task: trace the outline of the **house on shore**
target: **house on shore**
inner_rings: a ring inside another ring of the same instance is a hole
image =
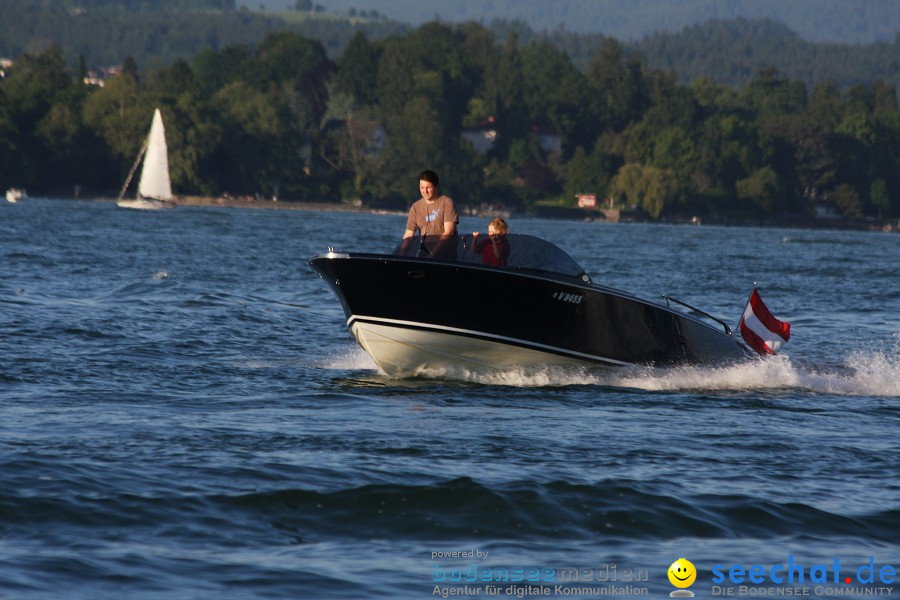
[[[498,135],[494,117],[490,116],[487,120],[473,127],[462,128],[461,137],[472,144],[474,151],[479,154],[485,154],[493,148]],[[562,146],[562,136],[553,130],[532,126],[532,133],[535,137],[541,150],[547,154],[551,154],[561,152]]]

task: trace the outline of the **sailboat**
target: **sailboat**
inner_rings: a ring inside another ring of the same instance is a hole
[[[174,207],[175,203],[172,195],[168,164],[168,154],[164,128],[160,111],[157,107],[154,113],[149,133],[143,144],[136,160],[121,190],[117,200],[117,206],[124,208],[139,209],[156,209]],[[143,163],[136,199],[123,199],[129,184],[143,158]]]

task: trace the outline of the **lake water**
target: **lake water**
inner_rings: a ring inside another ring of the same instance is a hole
[[[328,248],[388,252],[406,225],[402,215],[178,207],[164,212],[127,212],[110,203],[33,199],[0,207],[0,598],[426,598],[468,591],[475,597],[665,597],[675,589],[665,573],[679,556],[696,565],[695,596],[759,597],[770,587],[815,597],[900,597],[900,585],[881,583],[900,563],[900,235],[886,233],[596,223],[512,218],[511,230],[554,239],[599,282],[649,297],[670,294],[736,324],[755,281],[773,314],[792,323],[792,338],[779,357],[738,367],[589,372],[549,370],[400,381],[385,378],[349,336],[338,300],[306,263]],[[773,583],[773,566],[804,567],[806,579],[791,582]],[[766,579],[750,584],[732,565],[762,565]],[[463,218],[461,230],[486,229],[486,219]],[[578,570],[580,582],[559,584],[563,569]]]

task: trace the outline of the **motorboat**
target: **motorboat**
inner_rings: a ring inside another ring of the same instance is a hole
[[[342,303],[349,332],[387,375],[400,378],[451,369],[479,371],[558,366],[600,367],[671,366],[686,364],[719,365],[747,360],[753,353],[734,336],[726,323],[673,297],[662,296],[659,302],[643,299],[629,292],[596,283],[577,262],[555,244],[533,236],[508,233],[509,255],[506,266],[482,265],[482,255],[474,251],[472,236],[449,239],[410,237],[389,254],[344,252],[333,249],[312,258],[309,265],[329,284]]]
[[[11,203],[15,203],[19,200],[27,198],[27,194],[24,189],[14,188],[9,188],[5,194],[6,200]]]

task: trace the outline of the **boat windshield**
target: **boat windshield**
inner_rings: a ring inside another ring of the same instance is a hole
[[[586,276],[584,269],[564,251],[552,243],[533,236],[521,234],[506,234],[510,252],[506,267],[531,269],[561,274],[580,278]],[[470,235],[457,235],[454,242],[440,243],[440,236],[415,236],[397,245],[393,254],[411,257],[430,258],[477,264],[482,264],[483,256],[473,248],[474,237]]]

